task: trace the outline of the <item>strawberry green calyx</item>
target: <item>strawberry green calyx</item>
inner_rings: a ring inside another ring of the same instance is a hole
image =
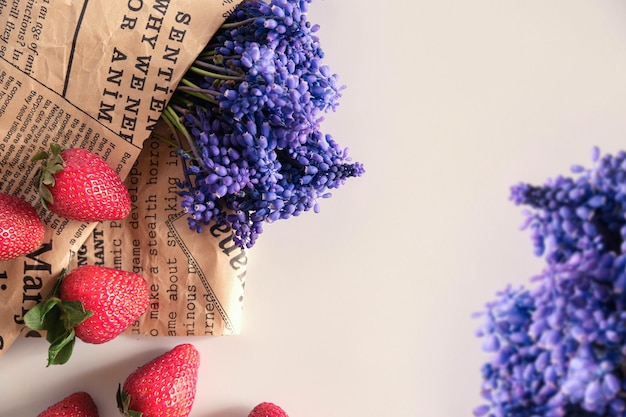
[[[37,153],[32,157],[31,161],[35,162],[42,161],[42,165],[38,169],[35,174],[34,180],[38,187],[43,207],[48,209],[48,204],[53,202],[53,196],[48,187],[54,186],[55,182],[54,175],[64,169],[65,163],[60,153],[65,149],[53,142],[50,147],[50,151],[41,151]]]
[[[33,330],[46,331],[46,339],[50,344],[48,352],[48,361],[47,366],[65,364],[71,356],[75,342],[75,327],[93,315],[93,313],[84,309],[83,304],[79,301],[73,301],[61,300],[57,295],[60,283],[65,275],[65,271],[63,271],[60,276],[52,296],[36,305],[27,312],[24,316],[25,325]]]
[[[121,414],[126,417],[141,417],[144,413],[137,411],[129,409],[131,401],[131,397],[127,392],[122,389],[122,385],[120,383],[116,394],[117,406]]]

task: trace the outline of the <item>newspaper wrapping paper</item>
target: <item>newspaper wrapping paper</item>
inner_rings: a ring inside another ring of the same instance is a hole
[[[81,147],[99,154],[122,178],[126,178],[183,74],[238,2],[229,0],[127,0],[114,3],[102,0],[0,0],[0,191],[21,197],[35,206],[46,228],[44,240],[40,247],[24,257],[0,263],[0,358],[24,329],[23,315],[49,294],[61,270],[67,267],[94,230],[96,223],[83,223],[60,218],[42,207],[32,180],[37,166],[29,161],[32,156],[55,142],[65,147]],[[144,253],[148,253],[146,241],[140,240]],[[166,304],[162,297],[159,309],[165,312]],[[159,320],[167,322],[167,317],[159,314]]]
[[[232,230],[226,226],[212,225],[201,235],[189,228],[185,212],[180,209],[177,182],[183,179],[183,168],[181,159],[175,149],[154,135],[147,140],[141,153],[125,180],[132,200],[131,214],[122,221],[100,222],[72,260],[70,268],[88,264],[102,265],[132,271],[143,275],[149,283],[150,303],[147,312],[126,331],[132,334],[182,336],[235,334],[239,333],[248,254],[234,243]]]

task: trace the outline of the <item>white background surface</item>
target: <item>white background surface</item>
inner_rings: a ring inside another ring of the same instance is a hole
[[[116,416],[114,395],[117,384],[138,366],[179,343],[192,341],[202,353],[198,397],[191,417],[244,417],[260,401],[276,401],[293,417],[467,416],[479,402],[480,366],[485,358],[473,333],[477,323],[469,317],[508,283],[523,283],[543,265],[533,256],[529,236],[517,230],[522,210],[508,201],[509,187],[521,180],[539,184],[549,177],[567,173],[571,163],[588,164],[591,146],[597,145],[607,153],[626,148],[626,5],[621,1],[461,1],[365,2],[354,0],[314,0],[309,18],[322,26],[320,33],[329,64],[348,86],[338,112],[328,117],[324,127],[368,169],[364,177],[350,181],[322,204],[322,212],[268,226],[250,257],[242,334],[234,337],[154,339],[123,337],[100,347],[78,343],[74,358],[65,366],[45,368],[45,344],[20,339],[0,361],[0,417],[33,416],[72,391],[90,391],[104,416]]]

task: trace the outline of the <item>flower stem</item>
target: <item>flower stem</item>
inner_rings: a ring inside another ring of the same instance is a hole
[[[179,116],[171,106],[167,106],[162,114],[165,121],[175,133],[178,132],[182,134],[186,140],[190,147],[195,158],[199,164],[206,168],[203,161],[200,157],[196,147],[194,141],[189,132],[181,121]]]
[[[225,75],[237,76],[241,76],[242,75],[233,70],[217,65],[204,61],[200,59],[197,59],[193,64],[206,69],[214,71],[220,71],[224,72]]]
[[[280,19],[276,16],[256,16],[258,17],[253,17],[236,22],[229,23],[225,23],[221,25],[220,29],[230,29],[235,28],[246,25],[246,24],[251,23],[252,23],[258,19],[272,19],[276,20]]]
[[[200,68],[192,66],[188,70],[196,74],[209,77],[216,79],[224,80],[243,81],[245,77],[241,76],[236,76],[220,74],[215,72],[209,71],[204,70]]]
[[[216,97],[219,93],[212,90],[205,89],[195,84],[187,79],[183,78],[180,83],[183,86],[179,85],[176,90],[177,91],[209,102],[215,105],[219,104]]]

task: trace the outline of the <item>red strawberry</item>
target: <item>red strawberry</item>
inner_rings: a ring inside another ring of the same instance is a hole
[[[3,261],[16,258],[32,251],[40,245],[44,236],[44,227],[35,210],[30,204],[16,196],[0,193],[0,261]]]
[[[85,392],[76,392],[67,397],[55,404],[51,406],[37,416],[38,417],[52,417],[56,416],[75,417],[99,417],[97,408],[91,396]]]
[[[48,364],[65,364],[71,355],[75,336],[87,343],[100,344],[113,339],[123,332],[146,311],[149,301],[149,291],[145,279],[139,274],[101,266],[86,265],[75,269],[65,276],[60,278],[60,283],[52,297],[38,304],[28,311],[24,317],[26,325],[35,330],[47,330],[46,338],[51,344],[48,357]]]
[[[128,190],[119,176],[101,157],[87,150],[78,148],[62,149],[58,144],[53,144],[50,148],[50,152],[40,152],[33,157],[33,161],[43,160],[42,166],[38,171],[35,179],[38,183],[43,205],[59,216],[75,220],[91,222],[106,220],[121,220],[129,214],[131,207],[131,203]]]
[[[250,413],[247,417],[288,417],[287,413],[283,409],[277,405],[269,402],[262,402],[255,407]]]
[[[195,397],[199,363],[199,353],[192,344],[181,344],[171,350],[147,363],[128,376],[123,385],[119,387],[117,395],[118,408],[123,415],[129,417],[186,417],[190,414]]]
[[[86,265],[73,270],[62,280],[60,288],[60,299],[65,300],[76,300],[81,301],[85,309],[93,312],[94,315],[75,327],[76,336],[85,342],[97,344],[103,343],[113,339],[125,330],[146,311],[149,301],[149,291],[146,281],[141,275],[131,272],[100,266]]]

